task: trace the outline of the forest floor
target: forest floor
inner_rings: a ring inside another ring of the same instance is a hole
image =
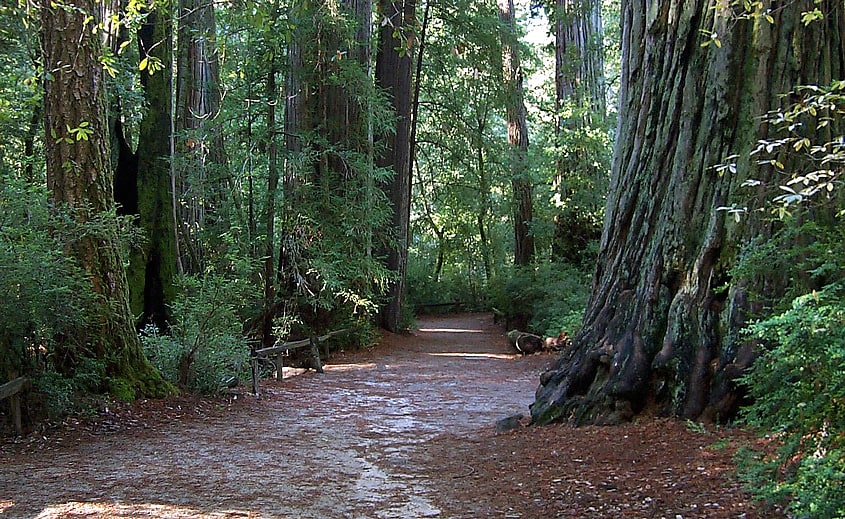
[[[262,381],[260,398],[245,394],[208,399],[185,397],[102,408],[96,417],[72,419],[48,431],[0,444],[0,517],[42,518],[88,518],[426,518],[753,518],[774,516],[771,510],[755,509],[733,474],[732,453],[751,437],[738,431],[703,428],[665,419],[643,418],[635,423],[613,427],[523,427],[497,433],[496,421],[528,410],[541,373],[554,361],[553,353],[524,357],[512,354],[503,332],[485,314],[419,318],[417,330],[409,336],[386,335],[377,348],[334,354],[324,374],[290,372],[283,381]]]

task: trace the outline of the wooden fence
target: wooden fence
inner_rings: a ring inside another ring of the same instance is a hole
[[[310,352],[312,360],[312,366],[318,373],[324,373],[320,356],[319,345],[323,343],[333,336],[350,331],[350,327],[320,336],[302,340],[277,344],[271,347],[264,348],[255,350],[251,359],[252,375],[252,393],[259,396],[258,378],[258,365],[261,359],[269,359],[274,365],[276,369],[276,376],[277,380],[282,379],[284,363],[284,358],[290,351],[306,347],[310,347]],[[325,356],[328,357],[329,353],[328,344],[325,347]]]
[[[0,386],[0,401],[10,398],[10,404],[12,420],[16,435],[22,435],[22,421],[20,399],[19,393],[25,388],[29,380],[25,377],[18,377]]]

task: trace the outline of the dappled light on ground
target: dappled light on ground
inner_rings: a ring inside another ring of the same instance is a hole
[[[466,333],[477,334],[484,333],[482,330],[470,329],[446,328],[420,328],[418,331],[421,333]]]
[[[262,517],[258,513],[242,510],[201,511],[193,508],[159,504],[137,504],[71,502],[61,504],[51,505],[40,512],[34,519],[64,519],[70,517],[92,519],[153,517],[159,519],[235,519],[242,518],[249,519]]]
[[[439,357],[453,357],[473,359],[498,359],[511,360],[518,357],[518,355],[512,354],[479,353],[449,352],[439,352],[437,353],[429,353],[428,355]]]
[[[516,356],[490,315],[420,317],[422,330],[465,330],[473,333],[386,334],[378,347],[334,354],[323,374],[285,369],[285,380],[263,379],[259,399],[244,392],[208,400],[187,395],[164,401],[139,402],[134,405],[111,404],[95,418],[68,418],[62,427],[13,442],[0,443],[0,515],[5,519],[99,518],[300,519],[442,519],[574,517],[671,517],[719,519],[773,517],[756,514],[731,474],[733,447],[719,450],[707,448],[727,434],[693,431],[681,423],[644,418],[642,423],[615,428],[525,427],[525,420],[517,420],[517,429],[498,434],[495,424],[503,418],[527,413],[541,374],[558,355]]]
[[[327,371],[350,371],[366,369],[371,369],[376,367],[376,363],[350,363],[348,364],[326,364],[323,368]]]

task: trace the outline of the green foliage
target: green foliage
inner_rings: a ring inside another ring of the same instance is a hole
[[[459,308],[466,310],[479,310],[489,308],[482,282],[483,276],[461,268],[461,265],[451,265],[438,276],[434,272],[431,265],[424,256],[416,255],[411,255],[406,273],[408,290],[408,305],[412,308],[427,312],[451,311],[455,308],[444,304],[449,303],[460,303]],[[441,304],[445,306],[432,306]]]
[[[730,273],[732,279],[745,281],[749,290],[756,286],[764,289],[772,285],[762,282],[771,276],[771,272],[779,272],[778,281],[783,284],[783,297],[773,300],[766,299],[766,294],[753,292],[749,295],[757,301],[765,303],[773,313],[779,313],[788,309],[793,299],[809,290],[818,289],[841,278],[845,272],[845,229],[838,218],[827,224],[821,224],[811,219],[799,224],[791,219],[768,239],[755,239],[742,248],[736,264]]]
[[[226,380],[239,374],[247,363],[250,350],[243,333],[243,312],[249,305],[251,288],[244,280],[213,273],[208,273],[202,276],[183,277],[180,297],[172,305],[172,322],[168,333],[163,333],[151,326],[144,330],[142,341],[147,358],[158,368],[166,379],[188,389],[206,393],[218,391]]]
[[[79,394],[104,392],[107,381],[104,364],[93,359],[94,355],[87,347],[85,339],[94,317],[91,310],[97,303],[84,273],[66,252],[63,244],[72,242],[73,238],[90,231],[76,225],[73,218],[59,211],[51,211],[47,202],[47,192],[5,172],[0,172],[0,290],[4,296],[0,300],[0,364],[4,369],[0,378],[12,373],[33,378],[36,397],[28,404],[28,414],[55,417],[85,406]]]
[[[845,423],[845,303],[841,286],[830,286],[824,290],[795,299],[790,310],[749,327],[750,338],[770,347],[755,363],[743,380],[755,402],[745,410],[745,418],[749,424],[771,434],[771,440],[776,448],[771,452],[745,451],[741,459],[741,475],[758,497],[785,505],[793,517],[812,518],[845,517]]]
[[[765,183],[756,179],[746,180],[743,185],[753,192],[767,191],[770,204],[765,209],[782,219],[798,215],[809,206],[817,207],[834,206],[840,202],[836,196],[842,185],[842,176],[845,171],[845,141],[842,136],[845,111],[845,80],[837,80],[826,86],[807,85],[797,87],[782,97],[790,102],[766,115],[765,120],[769,123],[773,137],[759,141],[750,156],[758,165],[768,167],[777,173],[773,182]],[[714,168],[720,175],[736,173],[738,156],[734,155]],[[719,208],[733,214],[738,222],[741,215],[749,211],[748,207],[734,206]]]
[[[577,333],[581,326],[583,314],[590,291],[590,273],[569,265],[556,263],[547,263],[535,270],[517,269],[506,276],[499,276],[490,282],[490,294],[491,304],[511,318],[526,312],[531,316],[527,331],[546,336],[556,336],[564,331],[571,337]]]

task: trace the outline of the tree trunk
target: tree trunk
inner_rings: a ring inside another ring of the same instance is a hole
[[[41,7],[43,65],[46,77],[44,102],[46,162],[49,188],[54,202],[73,208],[80,224],[89,223],[95,218],[114,210],[113,184],[106,116],[105,72],[99,61],[102,51],[101,34],[93,29],[100,20],[100,5],[94,0],[77,0],[69,6],[53,6],[46,2]],[[111,389],[125,397],[129,388],[143,396],[162,396],[171,389],[146,360],[133,324],[128,302],[127,282],[120,255],[115,225],[106,220],[106,224],[68,244],[68,249],[88,274],[94,292],[101,296],[102,306],[99,313],[99,326],[88,339],[97,357],[106,363],[108,376],[113,380]]]
[[[266,207],[266,222],[267,232],[264,255],[264,318],[262,334],[264,347],[268,347],[273,345],[273,311],[275,304],[275,287],[276,283],[275,266],[275,203],[279,177],[278,170],[278,148],[276,132],[276,107],[278,103],[278,89],[276,79],[277,70],[275,54],[270,57],[269,69],[267,73],[266,91],[267,99],[267,130],[269,142],[268,151],[268,177]],[[273,10],[274,14],[278,14],[278,0],[275,1]]]
[[[171,13],[167,7],[157,4],[155,10],[150,12],[137,34],[141,59],[156,60],[163,66],[150,75],[151,67],[141,72],[141,81],[147,106],[139,131],[138,148],[134,163],[136,168],[135,187],[137,194],[137,212],[140,226],[146,235],[142,245],[133,249],[127,274],[129,279],[132,315],[141,315],[141,323],[153,323],[161,329],[166,329],[170,313],[169,307],[176,295],[177,265],[171,180],[172,74],[171,70],[173,26]],[[128,159],[119,161],[120,169],[130,168],[134,165]],[[124,143],[119,154],[120,158],[128,155]]]
[[[604,85],[604,55],[603,50],[601,4],[600,0],[557,0],[554,16],[556,66],[555,67],[556,107],[559,117],[565,103],[571,100],[578,106],[589,102],[590,114],[598,119],[592,122],[598,123],[602,121],[606,112]]]
[[[565,206],[554,218],[555,230],[552,246],[552,259],[575,263],[583,261],[583,253],[590,241],[598,238],[601,230],[588,216],[588,212],[598,209],[578,192],[579,176],[587,182],[593,181],[593,190],[603,185],[597,177],[604,174],[590,164],[585,164],[584,134],[581,130],[590,126],[605,127],[606,107],[603,77],[604,59],[602,32],[601,2],[597,0],[556,0],[556,7],[552,17],[555,35],[556,136],[557,146],[556,176],[554,186]]]
[[[399,330],[401,323],[401,313],[405,295],[405,276],[407,264],[411,189],[411,96],[412,60],[414,49],[415,0],[379,0],[380,40],[376,63],[375,76],[376,84],[384,89],[390,97],[392,108],[397,118],[395,132],[382,136],[384,149],[376,159],[376,167],[393,168],[394,176],[384,188],[386,194],[392,205],[391,231],[395,234],[395,242],[387,246],[387,268],[397,276],[388,289],[389,302],[381,309],[380,319],[382,328],[395,332]]]
[[[202,232],[219,223],[221,218],[216,213],[223,199],[222,190],[228,177],[226,171],[227,162],[221,125],[215,120],[219,113],[221,98],[214,3],[203,0],[180,0],[178,41],[176,103],[176,152],[179,158],[175,181],[178,212],[180,262],[188,273],[200,272],[207,259]]]
[[[843,75],[843,6],[840,0],[821,21],[802,27],[800,14],[813,8],[812,0],[779,3],[770,11],[774,24],[762,16],[740,21],[723,8],[713,9],[711,0],[684,2],[629,0],[622,3],[623,36],[622,79],[616,149],[598,264],[582,328],[571,347],[541,380],[531,412],[535,424],[561,420],[614,424],[646,409],[689,418],[726,419],[735,413],[739,395],[735,380],[754,359],[753,348],[738,335],[751,309],[746,285],[728,276],[740,246],[752,236],[765,236],[771,231],[766,219],[753,215],[736,223],[717,208],[735,201],[749,203],[749,194],[740,187],[747,178],[769,179],[773,169],[747,158],[759,139],[767,138],[767,126],[760,118],[779,102],[778,96],[799,84],[827,84]],[[736,174],[720,176],[712,168],[734,152],[742,157]],[[705,45],[701,30],[718,35],[719,44]],[[769,286],[784,283],[773,273]]]
[[[533,218],[532,187],[528,168],[527,155],[529,142],[523,88],[523,72],[521,68],[518,50],[518,42],[515,24],[514,5],[513,0],[498,0],[499,19],[503,27],[502,37],[503,57],[503,79],[505,94],[511,176],[514,204],[514,236],[515,240],[514,263],[519,266],[526,266],[531,263],[534,253],[534,238],[530,227]]]

